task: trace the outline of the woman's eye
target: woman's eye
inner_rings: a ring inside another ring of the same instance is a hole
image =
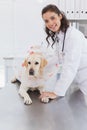
[[[36,62],[35,61],[35,65],[38,65],[40,63]]]
[[[31,64],[31,62],[28,62],[28,64]]]
[[[45,23],[48,23],[48,20],[45,20]]]
[[[52,15],[51,20],[54,20],[56,18],[53,16]]]

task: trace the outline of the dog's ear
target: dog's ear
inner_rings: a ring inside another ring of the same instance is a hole
[[[45,67],[47,64],[47,60],[44,58],[42,58],[41,61],[41,65],[40,66],[42,70],[44,66]]]
[[[28,65],[27,59],[26,58],[22,64],[23,67],[27,67]]]

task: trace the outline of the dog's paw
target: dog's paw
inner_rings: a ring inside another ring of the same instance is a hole
[[[45,98],[41,98],[41,102],[46,103],[50,102],[49,101],[49,98],[47,97],[43,97]]]
[[[28,97],[27,97],[25,98],[24,99],[24,104],[28,105],[32,104],[32,100]]]

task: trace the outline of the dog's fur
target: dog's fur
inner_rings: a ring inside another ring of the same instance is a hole
[[[22,65],[23,65],[23,71],[21,77],[21,83],[19,91],[19,94],[22,95],[20,96],[24,98],[24,103],[27,104],[31,104],[32,102],[32,101],[28,93],[26,92],[30,89],[33,90],[37,89],[41,92],[40,93],[43,91],[44,85],[44,81],[45,83],[44,79],[44,75],[43,70],[44,72],[44,68],[47,64],[47,60],[42,56],[42,54],[35,52],[37,53],[33,52],[35,53],[31,53],[24,61]],[[48,102],[50,100],[47,98],[41,100],[44,102]]]

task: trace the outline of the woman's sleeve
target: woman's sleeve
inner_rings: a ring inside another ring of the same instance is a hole
[[[83,40],[83,38],[84,40],[83,35],[80,35],[76,36],[70,37],[66,39],[65,45],[64,49],[65,47],[65,52],[64,61],[63,63],[61,75],[59,80],[57,80],[56,85],[54,90],[54,94],[55,93],[59,96],[65,96],[65,94],[67,90],[73,81],[75,77],[79,67],[82,54],[82,50]]]

